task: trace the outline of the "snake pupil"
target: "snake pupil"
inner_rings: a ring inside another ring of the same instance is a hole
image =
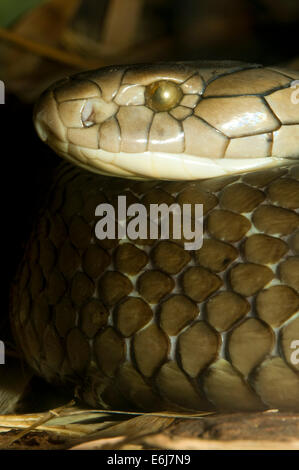
[[[161,80],[151,84],[147,86],[145,94],[146,102],[149,107],[155,111],[167,111],[175,107],[180,101],[183,95],[181,89],[173,82],[165,80]]]

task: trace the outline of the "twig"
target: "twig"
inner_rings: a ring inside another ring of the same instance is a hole
[[[144,4],[144,0],[110,0],[104,22],[103,26],[102,41],[105,44],[113,45],[116,50],[125,49],[133,45],[135,41],[137,27],[138,27]],[[119,34],[120,30],[122,34]]]
[[[71,401],[71,402],[58,408],[51,410],[50,410],[34,423],[22,431],[18,433],[17,434],[17,435],[13,437],[5,444],[5,448],[9,447],[11,444],[18,440],[31,431],[35,429],[39,426],[49,421],[55,417],[59,416],[60,412],[64,410],[66,408],[74,404],[74,401]],[[3,446],[0,446],[0,449],[3,448]]]
[[[74,54],[67,53],[65,52],[47,45],[38,43],[29,39],[23,37],[13,32],[3,28],[0,28],[0,39],[4,40],[30,52],[36,55],[73,67],[84,69],[100,67],[107,64],[100,63],[100,60],[94,61],[87,61],[79,56]]]

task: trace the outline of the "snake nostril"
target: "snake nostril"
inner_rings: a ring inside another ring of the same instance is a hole
[[[87,101],[82,110],[82,115],[81,113],[82,121],[83,125],[86,127],[90,127],[95,124],[95,121],[93,115],[94,114],[93,103],[91,100],[87,100]]]
[[[100,98],[96,97],[91,98],[87,99],[81,111],[81,120],[84,127],[90,127],[96,124],[102,123],[108,119],[116,114],[119,108],[117,104],[112,101],[108,102]]]

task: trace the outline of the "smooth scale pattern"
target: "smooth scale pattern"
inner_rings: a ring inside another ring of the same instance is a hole
[[[62,167],[46,205],[31,236],[13,288],[11,320],[15,335],[27,361],[37,373],[51,382],[78,385],[82,399],[93,407],[111,407],[115,409],[170,410],[262,410],[273,408],[299,411],[299,364],[294,362],[292,344],[299,339],[299,197],[299,167],[295,165],[240,175],[196,181],[156,181],[140,182],[99,176],[73,167],[66,163]],[[96,205],[107,201],[115,206],[117,195],[126,195],[128,203],[142,202],[146,205],[156,202],[204,203],[204,242],[201,250],[184,251],[183,240],[98,240],[94,235]]]

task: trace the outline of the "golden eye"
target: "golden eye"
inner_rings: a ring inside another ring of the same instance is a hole
[[[161,80],[151,84],[146,87],[145,95],[146,103],[152,110],[157,111],[167,111],[175,107],[179,102],[182,98],[183,94],[180,88],[173,82],[165,80]]]

